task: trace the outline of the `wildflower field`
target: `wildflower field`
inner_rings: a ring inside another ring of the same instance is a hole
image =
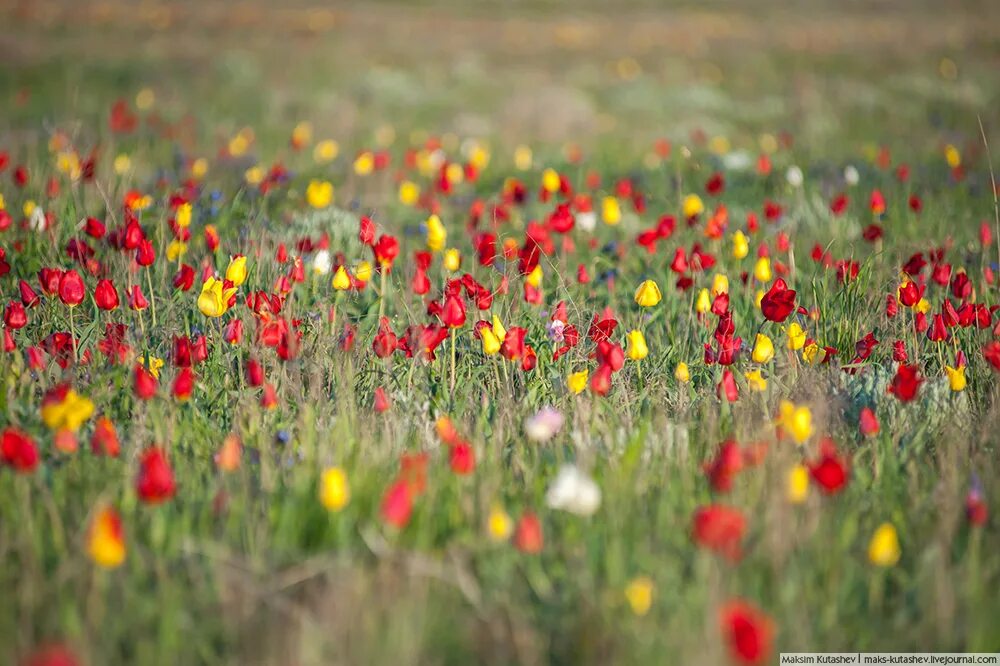
[[[328,7],[319,3],[0,2],[0,379],[0,663],[36,666],[123,664],[775,664],[780,652],[1000,652],[1000,209],[1000,13],[992,3],[769,3],[622,4],[389,2]]]

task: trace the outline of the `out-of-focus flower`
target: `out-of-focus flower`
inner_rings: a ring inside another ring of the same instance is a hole
[[[682,383],[686,383],[690,381],[690,374],[688,365],[683,362],[679,362],[675,369],[674,376],[677,381]]]
[[[567,386],[572,393],[579,394],[586,388],[589,377],[589,371],[585,368],[584,370],[572,373],[567,377]]]
[[[121,518],[113,508],[105,506],[97,510],[90,524],[87,537],[87,551],[92,561],[99,566],[105,568],[116,568],[124,562],[126,555],[126,548]]]
[[[655,585],[651,578],[644,576],[640,576],[631,580],[626,587],[624,593],[632,612],[639,617],[645,616],[651,607],[655,590]]]
[[[535,414],[527,419],[524,424],[525,432],[529,439],[538,442],[544,442],[549,440],[558,433],[562,426],[564,421],[562,413],[552,407],[544,407]]]
[[[75,433],[93,415],[94,405],[92,401],[78,394],[65,383],[48,391],[42,400],[41,413],[42,419],[49,428],[55,431],[68,430]]]
[[[808,468],[801,464],[797,464],[790,469],[787,476],[787,485],[786,496],[789,502],[793,504],[800,504],[807,500],[808,494],[810,474]]]
[[[891,523],[886,522],[880,525],[873,534],[870,540],[868,548],[868,558],[871,563],[880,567],[893,567],[901,557],[901,549],[896,529]]]
[[[786,172],[786,182],[794,188],[801,187],[804,181],[804,175],[800,167],[793,165],[788,168]]]
[[[493,505],[488,516],[488,532],[491,539],[496,542],[504,541],[509,538],[513,530],[513,521],[509,514],[499,505]]]
[[[588,476],[573,465],[563,465],[546,493],[546,503],[551,508],[565,511],[582,516],[591,516],[597,511],[601,502],[601,494],[599,486]]]
[[[728,603],[720,609],[720,623],[723,636],[732,658],[742,664],[753,665],[766,662],[770,656],[774,630],[773,622],[765,613],[744,600],[736,600]]]
[[[330,467],[323,470],[320,480],[319,499],[326,509],[333,512],[340,512],[350,501],[350,491],[346,473],[341,467]]]
[[[334,194],[333,185],[328,181],[314,180],[308,184],[306,191],[306,199],[308,204],[315,209],[320,209],[328,207],[332,203]]]
[[[779,405],[779,415],[775,422],[782,432],[791,436],[796,443],[802,444],[810,437],[813,431],[812,422],[812,413],[808,406],[797,406],[789,400],[782,400]]]

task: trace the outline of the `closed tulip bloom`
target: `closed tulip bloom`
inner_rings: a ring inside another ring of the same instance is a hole
[[[143,502],[150,504],[158,504],[166,501],[173,497],[176,491],[176,485],[172,469],[164,452],[159,447],[153,447],[146,450],[141,456],[139,473],[136,480],[136,491]]]
[[[5,309],[4,316],[4,322],[7,327],[11,329],[20,329],[27,325],[27,317],[25,308],[23,304],[15,301],[10,301]]]
[[[351,284],[350,278],[344,266],[342,265],[337,268],[332,281],[333,288],[338,291],[344,291],[350,288]]]
[[[759,333],[756,336],[755,343],[752,352],[752,361],[763,364],[768,362],[774,357],[774,348],[772,340],[766,335]]]
[[[677,364],[675,369],[674,376],[677,381],[681,383],[686,383],[690,381],[690,373],[688,365],[683,362]]]
[[[787,487],[786,496],[789,502],[793,504],[801,504],[807,499],[808,495],[809,483],[810,476],[809,469],[804,465],[798,464],[790,469],[787,478]]]
[[[447,231],[443,223],[437,215],[433,214],[426,220],[426,244],[428,249],[434,252],[440,251],[444,249],[447,239]]]
[[[239,287],[245,282],[248,274],[247,263],[247,258],[242,255],[236,255],[230,261],[225,274],[225,279],[231,282],[234,287]]]
[[[313,180],[308,184],[306,191],[306,199],[308,203],[312,208],[319,209],[325,208],[331,204],[333,200],[334,192],[333,186],[329,181]]]
[[[509,538],[513,530],[513,521],[509,514],[499,505],[494,505],[491,509],[488,518],[487,526],[490,539],[496,542],[504,541]]]
[[[656,282],[652,280],[646,280],[640,284],[635,293],[634,299],[637,304],[642,307],[652,307],[658,304],[662,299],[662,295]]]
[[[896,529],[891,523],[883,523],[876,530],[870,540],[868,550],[868,556],[871,563],[880,567],[893,567],[901,557],[901,550]]]
[[[755,264],[754,271],[754,278],[763,283],[769,282],[773,277],[769,257],[760,257]]]
[[[346,473],[341,467],[329,467],[322,472],[320,480],[319,495],[320,502],[329,512],[340,512],[350,501],[350,491]]]
[[[497,354],[500,350],[501,346],[501,342],[497,338],[490,327],[484,327],[480,331],[480,335],[484,354],[489,356]]]
[[[126,549],[121,518],[115,510],[109,507],[103,507],[97,511],[88,529],[87,542],[88,555],[94,563],[103,568],[116,568],[124,562],[126,555]]]
[[[804,443],[811,435],[813,431],[811,410],[806,406],[798,406],[787,400],[782,400],[779,406],[779,414],[776,424],[799,444]]]
[[[66,305],[70,307],[74,307],[80,304],[84,300],[85,294],[85,287],[82,278],[75,269],[71,269],[62,274],[59,282],[58,291],[60,300]]]
[[[461,266],[461,254],[459,250],[455,248],[450,248],[444,252],[442,263],[446,270],[453,272],[455,272],[459,270]]]
[[[732,252],[732,256],[737,259],[745,258],[749,252],[749,244],[746,235],[738,229],[734,234],[732,238],[733,247]]]
[[[648,348],[643,333],[639,330],[632,330],[628,335],[628,354],[629,358],[635,361],[639,361],[645,358],[648,354]]]
[[[652,604],[655,586],[652,580],[648,577],[644,576],[640,576],[629,582],[624,591],[625,596],[633,613],[640,617],[645,616],[648,612]]]
[[[684,199],[682,203],[682,212],[685,218],[689,219],[700,215],[704,210],[704,206],[703,202],[699,196],[695,194],[689,194]]]
[[[105,279],[101,279],[97,284],[95,288],[94,297],[95,302],[100,309],[108,311],[116,309],[119,305],[119,296],[117,290],[111,280]]]

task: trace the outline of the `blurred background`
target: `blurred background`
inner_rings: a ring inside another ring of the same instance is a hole
[[[311,1],[0,0],[0,132],[29,139],[43,117],[54,125],[104,116],[116,98],[153,105],[180,143],[223,139],[246,125],[255,129],[260,147],[283,145],[296,121],[310,120],[319,136],[380,143],[405,135],[418,140],[426,133],[489,137],[501,144],[530,141],[579,144],[619,151],[623,145],[647,146],[657,138],[717,140],[750,149],[773,134],[790,131],[799,147],[815,156],[871,150],[871,143],[922,147],[941,141],[940,130],[978,135],[977,114],[992,132],[1000,111],[1000,3],[993,1],[929,2],[914,0],[859,2],[825,0],[662,3],[646,0],[620,2],[533,0],[497,2],[430,0],[329,3]]]

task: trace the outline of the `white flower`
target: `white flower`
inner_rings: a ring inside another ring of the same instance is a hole
[[[786,173],[786,181],[793,187],[798,188],[803,184],[804,178],[802,170],[797,166],[794,165],[789,167]]]
[[[35,206],[32,210],[29,219],[29,228],[36,232],[41,232],[45,230],[47,226],[47,220],[44,212],[40,206]]]
[[[859,181],[859,173],[857,169],[852,165],[848,165],[844,170],[844,174],[843,175],[844,179],[848,185],[853,186],[857,185]]]
[[[329,251],[324,249],[317,252],[312,263],[314,273],[321,275],[327,275],[332,269],[332,265]]]
[[[557,434],[563,425],[564,419],[563,415],[557,409],[550,407],[544,407],[534,415],[526,420],[524,426],[526,434],[530,440],[538,442],[543,442],[547,441]]]
[[[740,171],[748,169],[753,163],[750,154],[745,151],[735,151],[725,154],[722,158],[722,163],[727,170]]]
[[[597,218],[596,213],[592,211],[582,212],[576,214],[576,225],[586,232],[590,232],[594,230],[596,226]]]
[[[601,500],[601,494],[600,489],[594,481],[576,467],[571,465],[565,465],[561,469],[549,488],[546,495],[546,503],[551,508],[565,511],[582,516],[589,516],[594,514],[600,506]]]

